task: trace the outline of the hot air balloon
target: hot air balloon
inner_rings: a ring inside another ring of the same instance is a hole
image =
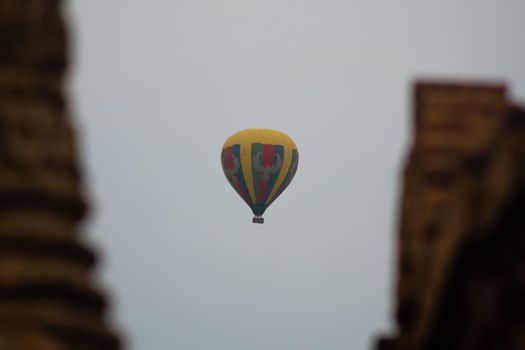
[[[238,132],[229,137],[224,144],[221,154],[221,160],[224,173],[227,179],[233,188],[252,210],[254,215],[253,223],[264,223],[263,214],[268,207],[287,187],[295,175],[297,169],[299,158],[297,147],[291,138],[286,134],[276,130],[266,129],[247,129]]]

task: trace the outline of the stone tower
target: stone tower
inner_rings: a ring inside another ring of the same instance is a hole
[[[496,84],[420,83],[415,86],[414,107],[414,140],[406,163],[400,213],[400,227],[398,239],[398,273],[396,315],[399,332],[393,337],[380,340],[378,350],[490,350],[494,349],[525,350],[525,111],[510,103],[505,86]]]
[[[69,109],[63,91],[64,75],[68,62],[67,49],[68,33],[61,15],[61,0],[1,0],[0,5],[0,350],[47,350],[82,349],[115,350],[120,348],[118,339],[108,326],[105,316],[106,298],[96,287],[92,279],[91,270],[96,260],[95,254],[80,242],[78,224],[86,214],[87,207],[82,188],[82,178],[75,148],[75,135],[71,125]]]

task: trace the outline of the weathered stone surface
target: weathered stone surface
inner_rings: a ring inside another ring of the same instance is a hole
[[[0,334],[0,349],[5,350],[23,350],[27,349],[36,350],[67,350],[55,339],[49,335],[30,328],[30,326],[14,327],[7,326],[2,328],[6,330]]]
[[[401,209],[399,241],[399,260],[396,311],[399,335],[379,342],[378,349],[411,350],[436,349],[525,349],[522,333],[524,326],[525,246],[524,242],[525,214],[525,113],[508,101],[505,88],[500,85],[476,84],[420,83],[415,86],[414,125],[414,141],[406,163]]]
[[[80,241],[77,228],[87,209],[75,144],[75,137],[63,91],[64,72],[67,67],[67,32],[61,17],[61,0],[1,0],[0,5],[0,349],[12,350],[119,349],[121,344],[109,327],[106,318],[107,300],[94,285],[91,270],[96,261],[96,255]]]

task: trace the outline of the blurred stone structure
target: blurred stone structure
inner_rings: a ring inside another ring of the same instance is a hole
[[[503,85],[422,82],[415,85],[414,124],[414,138],[404,172],[404,185],[401,200],[398,246],[398,274],[396,309],[397,335],[379,340],[378,350],[524,350],[525,344],[525,111],[509,102],[506,89]]]
[[[96,260],[94,253],[79,241],[78,224],[85,215],[87,207],[82,188],[81,174],[76,155],[74,133],[71,126],[68,108],[63,94],[64,74],[67,64],[67,31],[61,16],[61,0],[0,0],[0,350],[11,350],[120,349],[119,340],[109,328],[105,317],[106,299],[93,283],[90,271]]]

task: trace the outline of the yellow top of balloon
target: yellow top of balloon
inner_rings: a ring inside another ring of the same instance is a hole
[[[266,144],[281,144],[285,147],[291,149],[297,149],[297,147],[292,139],[286,134],[277,130],[261,128],[252,128],[239,131],[234,134],[227,139],[224,144],[223,148],[229,147],[235,144],[261,143]]]

